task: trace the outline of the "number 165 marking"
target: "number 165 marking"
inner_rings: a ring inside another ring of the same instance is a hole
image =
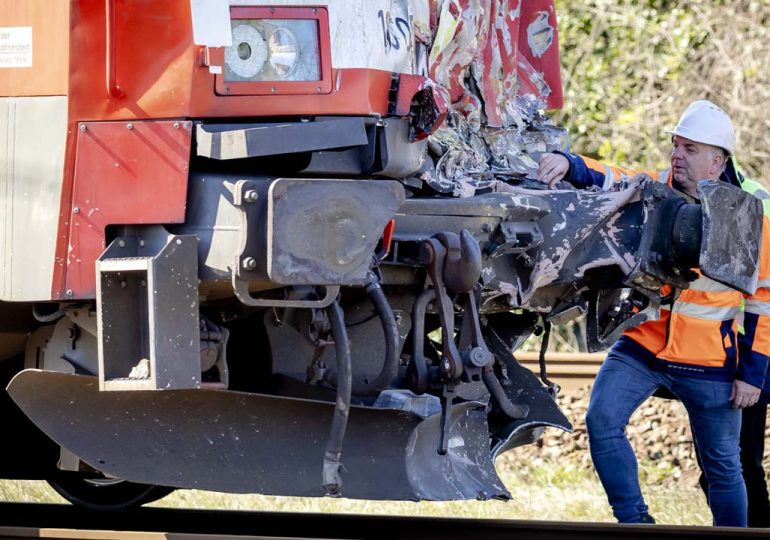
[[[383,44],[386,51],[391,49],[400,50],[401,42],[396,32],[400,33],[405,45],[407,45],[410,38],[411,40],[411,30],[408,21],[400,17],[396,17],[394,21],[388,15],[387,22],[383,10],[379,10],[378,15],[380,19],[383,35]]]

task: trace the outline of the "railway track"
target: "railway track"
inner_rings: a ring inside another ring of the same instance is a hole
[[[768,538],[766,530],[698,527],[633,525],[531,521],[483,520],[439,518],[414,518],[379,516],[215,511],[144,508],[129,512],[91,512],[65,505],[0,503],[0,540],[28,538],[57,538],[99,540],[168,539],[180,540],[218,537],[231,539],[286,539],[435,540],[475,539],[494,540],[607,540],[611,539],[638,540],[675,540]]]
[[[559,384],[563,392],[570,393],[583,386],[591,384],[595,378],[599,368],[606,357],[606,353],[573,353],[551,352],[546,354],[546,361],[548,378]],[[539,373],[539,352],[521,352],[517,351],[515,355],[517,360],[523,365],[535,373]]]

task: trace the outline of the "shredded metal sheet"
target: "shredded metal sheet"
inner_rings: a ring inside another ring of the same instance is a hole
[[[518,177],[533,177],[537,169],[537,158],[544,152],[570,148],[566,130],[556,127],[544,114],[544,109],[561,107],[562,101],[557,32],[553,0],[436,0],[431,3],[431,27],[433,39],[429,57],[429,74],[446,93],[451,109],[445,124],[429,138],[429,147],[436,167],[423,172],[422,179],[434,190],[460,197],[473,196],[477,190],[490,187],[493,182]]]

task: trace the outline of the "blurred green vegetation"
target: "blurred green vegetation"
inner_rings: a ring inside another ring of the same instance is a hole
[[[709,99],[725,109],[732,117],[738,138],[736,157],[748,175],[770,186],[770,117],[767,113],[770,91],[770,0],[556,0],[565,100],[564,108],[554,114],[555,121],[570,131],[573,151],[620,165],[654,168],[667,167],[670,145],[665,129],[671,129],[688,103],[697,99]]]

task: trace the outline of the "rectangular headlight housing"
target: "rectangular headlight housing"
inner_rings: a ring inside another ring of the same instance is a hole
[[[213,61],[222,66],[222,73],[216,76],[217,93],[224,95],[307,94],[329,93],[331,89],[331,68],[328,14],[324,7],[289,7],[285,8],[251,7],[231,7],[232,45],[212,51]]]
[[[317,20],[269,19],[247,19],[232,21],[233,46],[225,48],[224,76],[225,82],[244,81],[317,81],[321,79]]]

